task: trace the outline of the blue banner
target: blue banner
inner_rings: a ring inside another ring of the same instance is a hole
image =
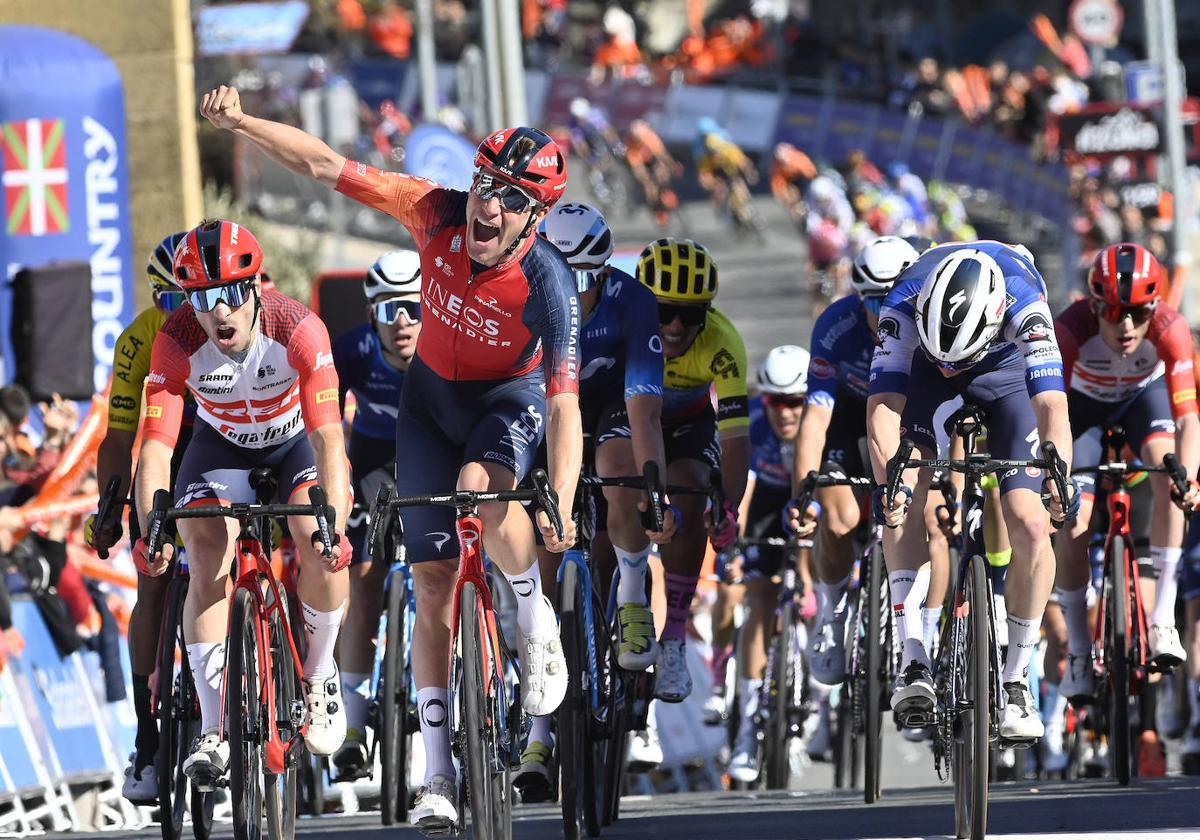
[[[298,35],[309,13],[309,4],[301,0],[288,0],[284,2],[257,2],[222,5],[205,5],[197,10],[195,31],[198,54],[204,56],[235,54],[281,53],[287,51]]]
[[[111,59],[84,40],[54,30],[27,26],[0,26],[0,131],[3,226],[0,230],[0,263],[9,279],[18,269],[64,260],[89,260],[92,266],[94,381],[98,391],[107,383],[117,337],[134,316],[124,98],[121,78]],[[10,365],[13,357],[10,340],[11,290],[7,282],[0,285],[0,355]],[[0,381],[11,380],[14,371],[0,371]]]
[[[6,668],[4,673],[0,673],[0,755],[12,787],[5,784],[6,780],[0,775],[0,792],[9,793],[39,786],[40,782],[26,738],[30,734],[22,728],[23,721],[18,713],[25,707],[11,668]]]
[[[415,128],[406,140],[404,162],[406,171],[411,174],[425,177],[451,189],[469,190],[473,173],[473,163],[476,147],[463,137],[440,125],[426,123]]]
[[[377,110],[384,101],[400,102],[408,65],[406,61],[389,58],[357,59],[349,62],[348,73],[353,87],[360,98],[373,110]]]
[[[9,659],[36,737],[42,747],[43,756],[55,756],[57,768],[67,780],[93,778],[111,773],[107,766],[98,730],[101,723],[97,718],[94,699],[78,655],[60,658],[35,603],[21,599],[13,602],[13,623],[26,641],[26,647],[21,656]]]

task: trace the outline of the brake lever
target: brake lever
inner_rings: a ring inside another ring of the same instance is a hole
[[[147,546],[147,559],[151,560],[160,553],[162,546],[163,517],[165,513],[171,506],[171,493],[165,489],[158,489],[154,495],[152,508],[148,525]]]
[[[538,506],[546,513],[559,540],[565,539],[565,531],[559,508],[558,498],[557,494],[550,485],[546,471],[539,468],[533,471],[531,478],[537,498]]]
[[[390,515],[389,505],[392,489],[388,484],[384,483],[378,488],[376,497],[368,514],[369,520],[367,536],[367,550],[373,560],[378,555],[381,541],[385,538],[388,529],[385,521]]]
[[[309,490],[309,499],[313,507],[320,540],[323,546],[322,556],[329,559],[332,555],[333,546],[332,535],[334,528],[335,513],[329,504],[324,490],[318,485],[314,485]]]
[[[643,466],[643,475],[648,502],[646,510],[641,512],[641,523],[644,528],[654,533],[661,533],[664,527],[664,514],[663,495],[657,463],[648,460]]]
[[[105,488],[98,501],[93,536],[93,543],[95,531],[101,530],[107,521],[110,515],[120,488],[120,477],[112,474],[106,484]],[[96,547],[97,554],[102,559],[109,559],[109,546]]]
[[[889,508],[893,505],[895,497],[899,490],[903,476],[903,472],[908,466],[914,446],[913,442],[906,438],[901,441],[896,453],[887,465],[887,475],[886,502]]]
[[[1059,499],[1064,511],[1064,519],[1056,520],[1051,515],[1051,524],[1057,529],[1061,529],[1066,523],[1065,513],[1069,502],[1065,474],[1065,463],[1058,453],[1055,444],[1051,441],[1045,441],[1042,445],[1042,453],[1047,462],[1048,470],[1058,492]]]
[[[714,531],[719,528],[723,521],[723,512],[726,500],[724,493],[721,473],[719,469],[714,467],[710,471],[709,477],[711,506],[710,518]]]

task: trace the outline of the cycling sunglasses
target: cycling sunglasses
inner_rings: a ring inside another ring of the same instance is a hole
[[[936,358],[922,347],[927,359],[936,367],[940,370],[950,372],[958,373],[972,368],[984,359],[990,349],[990,345],[969,358],[955,362],[942,361]]]
[[[418,300],[406,299],[391,299],[374,303],[371,307],[373,319],[378,323],[385,324],[397,324],[402,311],[409,324],[419,324],[421,320],[421,305]]]
[[[1112,324],[1119,324],[1128,316],[1135,326],[1141,326],[1153,316],[1155,309],[1155,304],[1148,304],[1128,306],[1100,303],[1102,302],[1093,302],[1093,309],[1098,317]]]
[[[707,306],[681,305],[659,302],[658,307],[660,325],[671,324],[677,317],[684,327],[693,327],[700,326],[705,322],[708,310]]]
[[[255,296],[255,286],[253,280],[243,280],[224,285],[188,291],[187,298],[189,302],[196,311],[207,313],[213,311],[219,303],[224,302],[231,309],[237,309]]]
[[[763,400],[765,405],[771,408],[778,409],[788,408],[793,409],[801,408],[806,403],[806,396],[802,394],[793,395],[789,394],[763,394]]]
[[[173,312],[182,306],[187,297],[183,291],[173,290],[164,290],[154,292],[154,297],[155,305],[160,311],[168,313]]]
[[[499,200],[504,210],[513,213],[521,213],[529,210],[539,202],[515,185],[496,178],[488,172],[480,171],[475,176],[472,186],[472,190],[481,200],[486,201],[496,196]]]

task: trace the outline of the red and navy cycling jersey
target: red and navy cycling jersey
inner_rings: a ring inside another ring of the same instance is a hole
[[[543,365],[547,395],[578,392],[579,369],[580,313],[574,278],[564,258],[552,244],[533,235],[510,257],[489,268],[473,264],[465,250],[467,193],[448,189],[424,178],[384,171],[348,160],[338,180],[337,190],[366,205],[392,215],[409,230],[421,255],[423,325],[415,353],[432,371],[445,380],[508,380],[522,376]]]

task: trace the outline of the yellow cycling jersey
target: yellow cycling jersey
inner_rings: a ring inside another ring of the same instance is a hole
[[[115,346],[112,381],[109,402],[108,429],[136,432],[139,424],[144,382],[149,372],[151,352],[156,335],[168,316],[156,307],[152,306],[141,312],[121,334]]]
[[[694,415],[711,403],[711,388],[716,390],[718,427],[724,437],[748,433],[747,358],[744,343],[737,329],[723,313],[714,308],[709,310],[705,325],[684,355],[664,361],[663,423],[681,420]]]
[[[744,152],[733,142],[712,136],[706,145],[706,151],[697,163],[698,167],[701,171],[717,173],[731,177],[742,172],[748,161]]]

